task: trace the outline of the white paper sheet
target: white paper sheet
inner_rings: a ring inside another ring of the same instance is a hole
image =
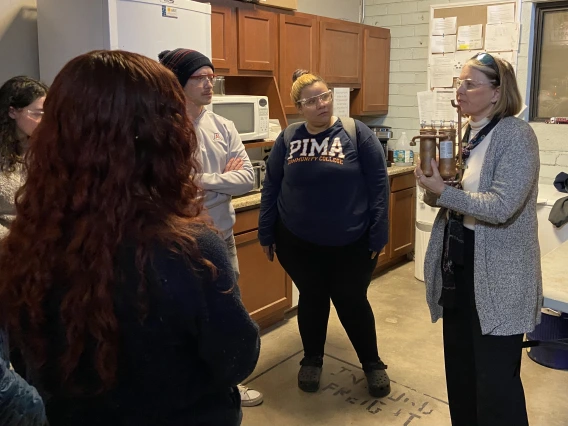
[[[432,120],[434,119],[434,93],[431,91],[425,91],[423,92],[417,92],[418,105],[419,111],[419,118],[420,122],[425,121],[427,125],[430,125]]]
[[[430,66],[442,66],[446,65],[447,66],[452,65],[455,61],[455,53],[448,53],[450,54],[445,54],[443,55],[439,54],[431,55],[429,63]]]
[[[480,53],[484,51],[482,50],[466,50],[462,51],[456,51],[455,54],[455,62],[461,67],[463,67],[468,60]]]
[[[510,51],[517,50],[518,44],[518,38],[519,28],[517,23],[504,23],[498,24],[486,25],[485,48],[488,51]]]
[[[461,70],[464,67],[456,62],[454,63],[453,72],[453,77],[458,79],[461,74]]]
[[[453,87],[454,67],[455,61],[453,53],[446,55],[432,55],[430,62],[430,87]]]
[[[483,24],[476,24],[478,25],[464,26],[459,26],[457,33],[457,50],[462,50],[483,49],[483,39],[482,35],[483,31]]]
[[[513,68],[516,72],[517,64],[517,53],[516,51],[513,51],[509,52],[488,52],[495,57],[500,57],[500,58],[505,60],[510,63],[513,67]]]
[[[446,126],[451,119],[457,124],[457,110],[451,105],[451,101],[455,99],[455,89],[436,89],[433,91],[418,92],[417,94],[419,113],[419,118],[420,122],[425,121],[428,126],[434,121],[436,126],[440,126],[440,121],[445,121]]]
[[[506,23],[515,21],[515,3],[507,3],[509,4],[504,4],[489,6],[487,6],[487,25],[493,24]]]
[[[432,26],[432,35],[437,35],[439,36],[456,34],[457,26],[457,17],[449,17],[447,18],[434,18]]]
[[[456,89],[434,89],[434,120],[440,121],[444,120],[448,125],[450,120],[454,120],[455,123],[457,123],[457,110],[452,106],[451,101],[456,99]]]
[[[451,53],[455,52],[456,42],[456,35],[451,35],[447,36],[431,36],[431,53]]]
[[[333,115],[340,117],[349,117],[350,111],[350,88],[333,88]]]

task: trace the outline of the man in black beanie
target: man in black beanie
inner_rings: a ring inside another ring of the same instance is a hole
[[[235,219],[235,213],[231,203],[232,196],[245,194],[253,189],[254,178],[252,165],[237,130],[232,122],[206,109],[205,106],[211,104],[213,93],[213,83],[215,79],[214,67],[209,58],[197,51],[179,48],[174,50],[161,52],[159,56],[160,62],[174,73],[184,90],[188,115],[192,120],[201,149],[201,160],[203,171],[201,178],[201,185],[204,190],[204,204],[216,227],[222,234],[227,244],[230,259],[238,282],[239,272],[238,260],[233,230]],[[256,406],[263,402],[263,395],[259,392],[239,385],[242,406]]]

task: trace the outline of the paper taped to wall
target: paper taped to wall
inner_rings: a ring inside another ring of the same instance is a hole
[[[432,35],[444,36],[445,35],[455,35],[457,30],[457,17],[449,17],[447,18],[434,18],[432,25]]]
[[[485,45],[485,49],[489,51],[512,51],[517,49],[518,42],[519,26],[517,23],[511,22],[512,23],[492,24],[486,25]]]
[[[483,31],[483,26],[482,24],[467,26],[459,26],[457,34],[457,50],[462,50],[483,49],[483,39],[482,35]]]
[[[431,91],[424,91],[422,92],[417,92],[417,96],[419,113],[419,118],[420,122],[425,121],[429,125],[434,118],[434,93]]]
[[[455,60],[454,57],[454,53],[446,55],[432,55],[430,62],[430,88],[439,87],[453,87],[454,67]]]
[[[457,110],[452,106],[451,101],[456,99],[456,89],[452,88],[447,89],[434,89],[434,119],[441,121],[448,121],[452,120],[457,124]]]
[[[455,58],[456,64],[457,64],[461,67],[463,67],[468,60],[480,53],[484,51],[482,50],[469,50],[465,51],[459,51],[455,52]]]
[[[517,56],[517,52],[515,51],[503,51],[499,52],[489,52],[492,56],[496,57],[500,57],[501,59],[505,60],[510,63],[513,67],[514,68],[516,68]]]
[[[446,36],[431,36],[431,53],[451,53],[455,52],[456,42],[456,35],[450,35]]]
[[[348,117],[350,114],[350,88],[333,88],[333,113],[335,116]]]
[[[515,21],[515,3],[508,3],[506,4],[501,4],[497,5],[487,6],[487,25],[493,24],[506,23]]]
[[[417,92],[418,105],[419,111],[419,118],[420,122],[425,121],[429,126],[433,120],[437,126],[441,121],[445,121],[446,123],[452,120],[457,123],[457,110],[451,105],[451,101],[455,99],[456,93],[456,89],[436,89],[432,91]]]

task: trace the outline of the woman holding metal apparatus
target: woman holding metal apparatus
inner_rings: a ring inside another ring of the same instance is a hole
[[[418,164],[415,173],[419,185],[426,190],[425,202],[441,208],[434,224],[426,256],[424,272],[429,306],[433,322],[444,317],[443,328],[446,377],[451,417],[453,426],[523,426],[528,425],[524,393],[520,375],[523,334],[532,331],[539,322],[542,302],[542,286],[536,210],[539,168],[539,154],[537,138],[528,123],[514,117],[521,109],[522,103],[513,68],[508,62],[481,52],[466,63],[458,80],[457,100],[462,113],[470,118],[461,146],[465,170],[458,186],[448,185],[440,175],[436,162],[432,161],[433,175],[427,178]]]

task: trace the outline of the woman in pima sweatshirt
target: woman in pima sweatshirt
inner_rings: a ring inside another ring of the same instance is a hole
[[[291,96],[306,122],[295,129],[289,140],[285,137],[290,131],[281,133],[275,143],[267,163],[266,177],[263,185],[259,229],[260,242],[270,261],[275,251],[280,262],[299,289],[298,322],[304,348],[304,355],[298,377],[298,388],[308,392],[318,391],[321,374],[331,298],[366,374],[370,393],[376,397],[386,396],[390,391],[390,381],[378,353],[374,317],[366,294],[377,259],[377,255],[388,241],[388,204],[389,186],[386,165],[382,148],[374,133],[361,122],[355,121],[355,141],[348,136],[347,124],[332,115],[332,93],[322,78],[304,71],[296,71]]]

